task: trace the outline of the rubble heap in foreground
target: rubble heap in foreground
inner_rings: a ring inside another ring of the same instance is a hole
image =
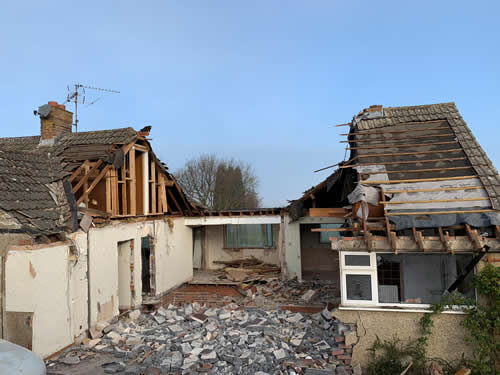
[[[74,346],[63,353],[58,361],[64,363],[78,363],[80,358],[93,353],[108,353],[116,359],[102,366],[106,373],[140,374],[155,370],[162,374],[194,374],[198,373],[233,374],[351,374],[350,362],[352,346],[350,332],[351,328],[333,319],[330,312],[326,309],[321,313],[310,315],[281,310],[266,311],[255,308],[236,309],[238,305],[232,304],[223,309],[211,308],[203,310],[198,303],[178,307],[170,305],[167,309],[162,307],[151,314],[142,314],[136,310],[115,323],[103,328],[102,337],[91,340],[87,339],[79,346]]]

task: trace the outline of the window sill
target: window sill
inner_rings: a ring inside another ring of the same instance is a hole
[[[363,311],[386,312],[391,312],[414,313],[432,313],[432,310],[429,310],[430,305],[410,306],[401,305],[381,306],[370,306],[372,307],[364,306],[350,306],[342,305],[337,309],[348,311]],[[441,313],[448,314],[464,315],[467,313],[462,311],[456,310],[445,310]]]

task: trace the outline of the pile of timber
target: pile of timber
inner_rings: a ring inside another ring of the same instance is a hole
[[[227,266],[223,269],[227,279],[238,282],[268,279],[274,277],[278,277],[280,273],[280,268],[275,265],[266,263],[254,257],[249,258],[239,259],[228,261],[214,261],[215,264],[221,264]]]

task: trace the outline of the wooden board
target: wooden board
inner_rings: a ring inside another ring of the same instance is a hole
[[[310,208],[309,211],[309,215],[307,216],[316,217],[342,217],[349,212],[343,208]]]

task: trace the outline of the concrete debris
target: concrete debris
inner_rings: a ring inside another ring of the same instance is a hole
[[[208,308],[199,305],[189,304],[178,307],[161,308],[152,313],[143,313],[132,320],[126,317],[111,326],[111,330],[100,339],[86,340],[58,361],[70,365],[84,358],[103,352],[114,359],[102,365],[104,373],[119,373],[138,374],[142,373],[189,374],[203,373],[218,374],[306,374],[315,375],[338,374],[352,374],[350,355],[352,348],[347,346],[339,331],[339,326],[346,327],[335,320],[327,310],[313,314],[299,313],[277,309],[267,311],[256,307],[241,307],[235,304],[220,308]]]
[[[308,291],[301,296],[301,300],[305,301],[306,302],[310,301],[312,297],[316,294],[316,291],[312,289],[309,289]]]

